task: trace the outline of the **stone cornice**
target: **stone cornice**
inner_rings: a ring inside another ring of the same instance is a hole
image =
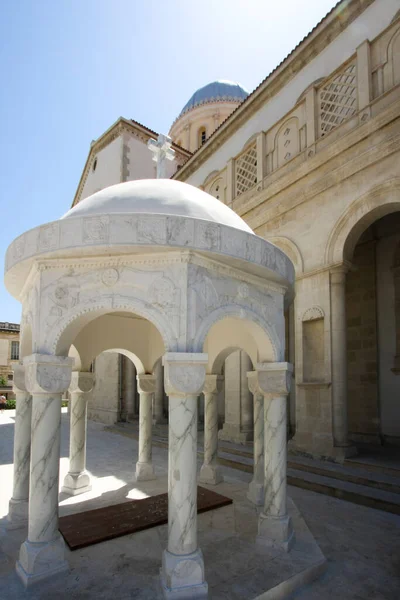
[[[253,234],[217,223],[174,215],[118,213],[90,215],[56,221],[33,229],[18,237],[9,247],[6,254],[5,281],[10,292],[19,298],[33,264],[51,258],[58,259],[62,262],[71,259],[80,264],[82,256],[103,256],[104,262],[117,255],[148,254],[155,251],[174,252],[181,250],[185,254],[189,249],[211,256],[219,262],[237,266],[244,262],[248,264],[254,274],[267,277],[279,285],[291,284],[294,279],[293,265],[283,252],[267,241]]]
[[[263,105],[283,88],[296,75],[319,54],[359,16],[375,0],[343,0],[343,2],[332,9],[328,14],[296,48],[288,56],[249,96],[212,135],[209,139],[187,162],[181,169],[174,174],[173,178],[184,181],[194,172]]]

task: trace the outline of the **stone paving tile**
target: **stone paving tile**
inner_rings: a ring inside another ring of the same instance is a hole
[[[294,594],[292,600],[397,600],[400,596],[400,517],[290,486],[289,492],[328,561],[328,570],[317,581]],[[167,525],[87,548],[66,555],[72,567],[69,575],[61,576],[43,593],[39,590],[26,593],[15,576],[14,565],[7,555],[16,556],[20,544],[25,538],[25,532],[14,533],[11,537],[0,536],[0,547],[6,551],[6,555],[0,553],[0,600],[99,600],[131,600],[157,600],[162,597],[158,576],[161,562],[161,553],[167,542]],[[64,513],[120,501],[130,494],[140,494],[151,488],[134,483],[134,471],[137,454],[137,441],[105,431],[103,424],[88,422],[88,469],[94,474],[93,491],[80,497],[70,498],[60,495],[60,512]],[[206,576],[210,581],[210,600],[250,600],[252,591],[258,589],[266,574],[257,560],[254,565],[246,556],[246,542],[250,543],[255,530],[253,523],[248,534],[240,533],[241,543],[233,548],[242,563],[240,569],[233,573],[231,549],[226,543],[226,531],[207,529],[207,517],[199,534],[199,542],[204,545]],[[7,513],[12,484],[13,415],[11,410],[9,415],[2,416],[0,422],[0,518]],[[153,484],[153,490],[166,488],[167,466],[167,451],[162,448],[153,448],[153,455],[159,480]],[[229,468],[223,468],[225,479],[232,487],[233,496],[239,496],[241,485],[250,481],[252,475]],[[68,417],[63,413],[60,472],[60,485],[68,467]],[[223,558],[229,576],[223,583],[212,570],[213,551]],[[286,555],[279,554],[268,561],[290,572],[291,566]],[[236,510],[243,529],[250,509],[238,506]],[[230,517],[220,517],[228,526]],[[295,545],[294,553],[300,553]],[[211,527],[219,522],[210,522]]]

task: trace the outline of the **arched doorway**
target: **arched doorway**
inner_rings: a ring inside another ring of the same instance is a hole
[[[354,442],[383,443],[400,442],[400,406],[398,402],[400,389],[400,211],[380,218],[370,225],[360,236],[349,259],[352,266],[347,274],[346,283],[347,343],[348,405],[349,438]]]

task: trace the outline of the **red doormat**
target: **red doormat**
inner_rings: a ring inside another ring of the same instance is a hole
[[[71,550],[75,550],[125,535],[168,523],[168,493],[158,495],[138,500],[133,500],[110,506],[91,510],[59,518],[59,530]],[[198,514],[231,504],[233,500],[222,495],[198,486],[197,491],[197,502]]]

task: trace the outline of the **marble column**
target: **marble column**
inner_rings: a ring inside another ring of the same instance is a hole
[[[249,485],[249,488],[247,496],[249,500],[258,506],[264,505],[264,402],[263,395],[258,392],[258,388],[257,381],[258,377],[256,372],[252,372],[248,374],[249,388],[254,396],[254,440],[253,453],[254,457],[253,478]]]
[[[89,372],[73,372],[71,378],[71,383],[69,388],[71,409],[70,416],[70,440],[69,471],[65,477],[62,492],[72,495],[76,495],[84,493],[91,490],[91,486],[90,477],[86,470],[86,441],[87,419],[87,405],[90,393],[92,391],[94,382],[94,374]]]
[[[25,585],[29,586],[37,581],[54,577],[58,573],[68,570],[68,564],[65,558],[65,543],[58,530],[58,507],[61,407],[61,395],[68,387],[70,383],[73,359],[50,355],[33,354],[24,358],[26,389],[32,394],[31,447],[28,538],[22,545],[16,567],[17,573]]]
[[[152,399],[155,388],[155,379],[153,375],[145,374],[137,375],[137,382],[140,399],[139,410],[139,448],[138,461],[136,464],[136,481],[142,481],[151,480],[156,478],[153,467],[152,460]]]
[[[168,599],[199,598],[207,598],[208,586],[204,578],[204,563],[202,553],[197,544],[197,398],[204,385],[207,354],[181,353],[168,353],[163,356],[165,388],[169,398],[169,457],[168,480],[168,548],[163,552],[161,580],[164,597]]]
[[[217,463],[218,441],[218,394],[220,391],[223,377],[211,374],[205,376],[205,382],[203,390],[204,395],[205,409],[204,442],[204,461],[200,471],[199,481],[203,483],[215,485],[223,481],[223,478],[220,467]]]
[[[160,359],[156,364],[154,368],[155,386],[154,400],[153,419],[153,424],[159,424],[167,422],[165,421],[163,410],[164,390],[163,371],[162,363]]]
[[[347,351],[346,296],[345,292],[346,276],[346,270],[344,267],[330,272],[331,292],[331,332],[332,354],[332,405],[333,437],[334,445],[343,449],[344,456],[348,456],[354,453],[350,446],[348,439],[347,404]]]
[[[258,393],[262,393],[264,397],[264,505],[263,510],[259,516],[258,531],[258,541],[270,546],[277,546],[289,551],[294,540],[294,535],[291,520],[287,513],[287,502],[286,493],[287,483],[286,478],[287,456],[287,397],[290,389],[292,366],[288,363],[265,363],[257,365],[257,381]]]
[[[25,379],[25,368],[21,365],[14,365],[14,378],[13,389],[16,396],[16,409],[14,431],[14,466],[13,489],[12,497],[9,503],[9,511],[7,516],[6,529],[12,529],[26,526],[28,522],[29,489],[30,458],[32,401],[30,393],[26,390]]]

